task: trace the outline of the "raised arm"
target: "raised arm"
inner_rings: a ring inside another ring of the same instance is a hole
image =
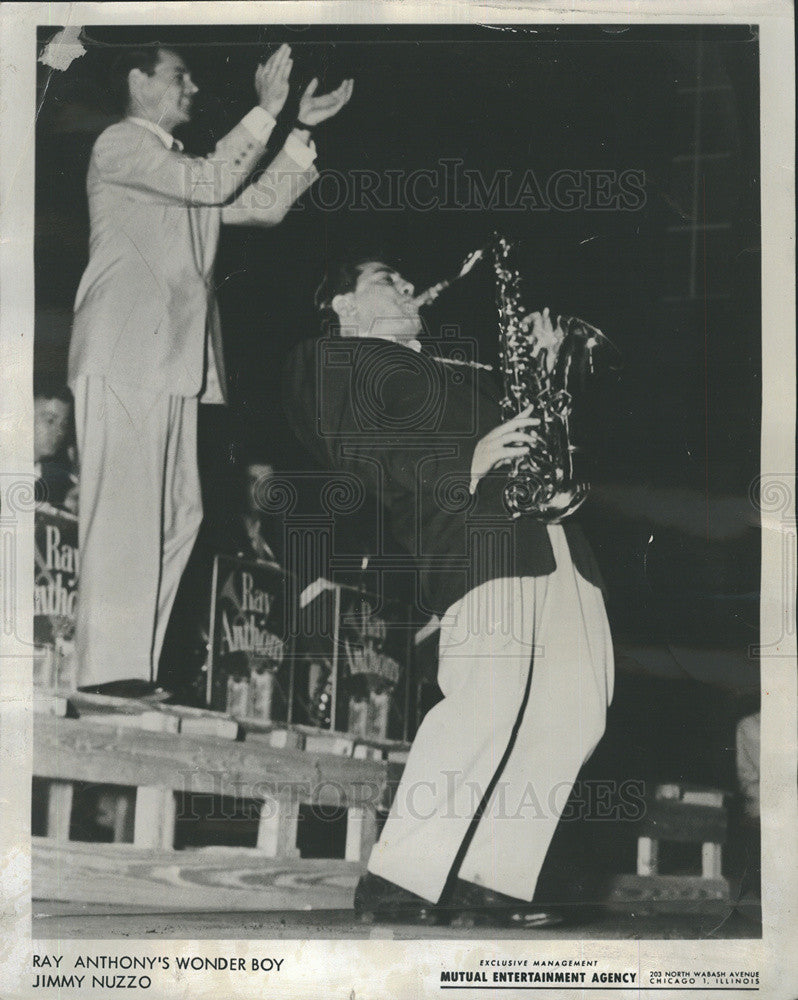
[[[292,132],[283,148],[255,182],[245,187],[233,201],[222,208],[222,222],[231,225],[248,225],[273,226],[280,223],[296,200],[312,185],[319,175],[314,163],[316,153],[313,145],[304,142]]]
[[[105,182],[158,196],[166,202],[190,205],[223,205],[244,185],[261,158],[289,91],[289,80],[292,64],[289,47],[285,44],[264,64],[258,67],[255,76],[255,88],[259,103],[217,145],[213,153],[206,157],[192,157],[167,148],[158,137],[134,124],[124,121],[104,132],[95,144],[92,159],[97,175]]]
[[[315,77],[305,90],[300,100],[297,126],[289,136],[284,147],[257,181],[244,188],[232,202],[224,207],[221,220],[226,224],[271,226],[279,224],[291,207],[319,176],[314,163],[316,151],[310,136],[312,128],[337,114],[350,99],[353,91],[352,79],[344,80],[339,87],[327,94],[315,95],[318,81]]]

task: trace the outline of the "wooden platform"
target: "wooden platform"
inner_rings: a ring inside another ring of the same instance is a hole
[[[137,906],[151,912],[351,911],[353,891],[376,838],[380,813],[387,809],[402,772],[407,745],[258,720],[236,719],[203,710],[81,694],[43,698],[34,720],[33,772],[39,803],[38,836],[33,837],[33,899],[76,905]],[[726,824],[722,792],[662,786],[639,827],[638,872],[614,877],[605,899],[593,901],[614,912],[698,914],[728,910],[731,895],[720,864]],[[338,857],[313,857],[300,835],[299,815],[310,807],[329,810],[338,824]],[[657,865],[657,843],[670,839],[702,844],[702,874],[660,875]],[[214,803],[213,832],[221,841],[226,830],[237,834],[227,846],[179,848],[178,827],[192,826],[199,800]],[[77,838],[74,821],[86,789],[102,791],[109,844]],[[245,824],[248,838],[238,836]]]
[[[140,849],[126,844],[71,843],[59,845],[46,838],[33,838],[33,898],[41,900],[102,904],[115,903],[146,908],[147,912],[202,911],[326,910],[351,909],[354,888],[362,870],[360,862],[331,859],[273,859],[256,850],[209,848],[181,851]]]
[[[527,948],[545,941],[570,941],[579,950],[587,939],[600,942],[616,940],[662,940],[755,939],[761,937],[761,914],[758,907],[729,911],[725,917],[699,911],[688,914],[641,913],[637,907],[634,911],[598,913],[589,921],[530,930],[389,924],[365,924],[357,919],[348,904],[347,909],[296,909],[236,912],[232,910],[216,911],[142,912],[139,907],[107,907],[96,904],[70,904],[34,902],[32,938],[39,941],[89,940],[236,940],[274,941],[285,940],[349,940],[378,939],[481,942],[483,948],[498,940],[524,940]]]
[[[386,808],[402,770],[405,746],[250,720],[238,720],[202,710],[77,694],[68,696],[68,717],[60,715],[61,702],[44,701],[34,720],[33,774],[41,804],[40,836],[33,837],[33,891],[34,899],[142,906],[152,910],[246,910],[351,908],[354,887],[377,836],[378,813]],[[215,834],[222,840],[225,826],[232,830],[243,812],[253,830],[252,846],[175,848],[179,803],[215,802]],[[300,811],[308,808],[325,809],[346,827],[338,857],[301,857],[297,839]],[[77,797],[94,788],[102,791],[111,844],[74,839]]]
[[[279,795],[281,791],[295,792],[302,800],[332,806],[358,804],[376,798],[388,779],[385,762],[286,748],[280,750],[262,741],[236,741],[210,736],[193,736],[118,727],[111,723],[98,724],[75,719],[36,716],[34,724],[33,775],[44,778],[145,787],[168,787],[173,791],[200,792],[261,800]]]

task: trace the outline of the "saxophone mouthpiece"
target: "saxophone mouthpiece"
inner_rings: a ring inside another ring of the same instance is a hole
[[[468,274],[471,270],[484,256],[485,250],[484,248],[480,248],[469,255],[464,262],[462,267],[457,277],[461,278]]]
[[[419,309],[426,307],[436,300],[443,290],[451,284],[451,281],[446,280],[428,288],[413,299],[415,305]]]
[[[455,282],[465,277],[484,256],[485,248],[481,248],[468,255],[458,273],[452,278],[444,280],[428,288],[415,297],[414,302],[419,309],[429,305],[437,299],[442,292],[448,288]]]

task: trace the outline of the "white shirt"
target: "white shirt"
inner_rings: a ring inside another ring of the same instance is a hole
[[[182,152],[184,148],[183,144],[164,129],[158,124],[149,120],[135,116],[129,116],[127,120],[143,127],[147,129],[158,137],[168,149],[175,148]]]
[[[262,107],[256,106],[242,119],[241,123],[259,142],[266,144],[276,124],[274,117]],[[317,151],[312,139],[306,144],[292,132],[286,139],[284,147],[287,153],[303,169],[308,169],[316,159]],[[161,139],[167,149],[176,149],[183,152],[184,146],[181,142],[155,122],[135,116],[130,116],[126,119],[147,129]]]

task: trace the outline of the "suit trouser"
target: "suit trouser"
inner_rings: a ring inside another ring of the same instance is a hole
[[[197,399],[148,393],[140,388],[111,384],[100,377],[86,377],[74,385],[76,427],[80,467],[79,540],[81,556],[76,641],[79,686],[133,678],[150,681],[156,678],[159,655],[177,589],[203,517],[197,459]]]
[[[495,778],[497,782],[460,865],[458,877],[517,898],[531,900],[548,847],[579,770],[602,736],[614,679],[611,639],[601,591],[575,571],[562,526],[548,526],[557,568],[550,576],[497,579],[477,587],[450,608],[441,626],[438,683],[445,697],[425,717],[415,739],[388,818],[368,863],[369,870],[433,902],[438,900],[480,802]]]

